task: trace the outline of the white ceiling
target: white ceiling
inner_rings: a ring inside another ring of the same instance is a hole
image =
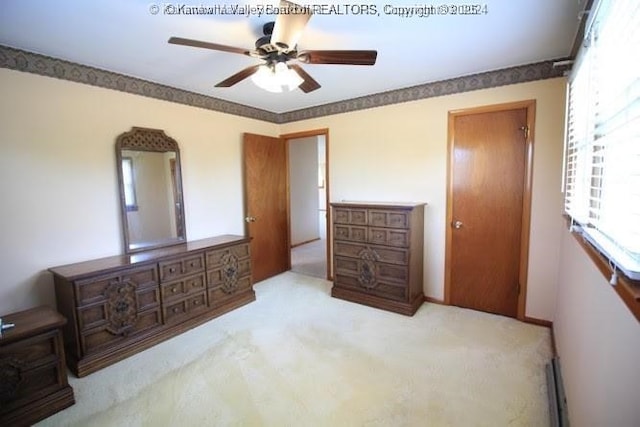
[[[168,44],[169,37],[175,36],[252,49],[257,38],[262,35],[262,23],[275,20],[275,16],[201,15],[171,15],[163,13],[179,5],[211,7],[222,4],[228,7],[276,5],[274,0],[213,2],[197,0],[171,3],[148,0],[0,0],[0,44],[66,60],[278,113],[286,112],[370,94],[471,74],[569,56],[579,23],[578,16],[585,0],[484,0],[481,4],[468,1],[448,0],[445,5],[482,5],[482,15],[440,15],[404,17],[390,14],[388,2],[298,1],[301,5],[338,6],[342,15],[313,14],[298,44],[298,49],[374,49],[379,52],[375,66],[302,65],[322,87],[308,95],[299,90],[278,94],[262,91],[247,79],[230,88],[214,88],[215,84],[246,67],[262,61],[242,55]],[[356,14],[359,5],[375,6],[376,15]],[[416,7],[416,1],[394,2],[393,7]],[[421,3],[437,9],[445,2]],[[150,12],[155,5],[159,11],[156,15]]]

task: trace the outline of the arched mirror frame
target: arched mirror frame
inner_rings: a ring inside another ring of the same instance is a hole
[[[186,239],[186,234],[181,172],[180,152],[177,142],[172,138],[166,135],[164,130],[138,127],[132,127],[132,129],[118,136],[116,142],[116,156],[119,188],[121,217],[124,243],[124,253],[129,254],[184,243]],[[123,150],[164,153],[169,152],[175,152],[175,194],[174,207],[176,211],[175,219],[176,237],[169,236],[154,243],[138,246],[132,241],[125,193],[123,170]]]

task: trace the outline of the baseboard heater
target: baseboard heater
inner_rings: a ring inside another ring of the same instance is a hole
[[[568,409],[563,385],[559,359],[558,357],[554,357],[546,366],[546,373],[549,404],[549,408],[551,423],[551,427],[569,427]]]

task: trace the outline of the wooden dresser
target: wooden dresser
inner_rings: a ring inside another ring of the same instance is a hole
[[[246,237],[226,235],[135,254],[111,257],[52,268],[58,309],[69,321],[63,330],[68,365],[77,376],[81,377],[125,358],[256,299],[252,288],[249,243]]]
[[[75,403],[73,391],[68,382],[61,328],[67,322],[60,314],[48,307],[38,307],[32,309],[2,316],[3,323],[15,324],[13,328],[3,331],[0,341],[0,426],[26,426],[31,425]]]
[[[333,215],[333,260],[334,282],[331,293],[335,297],[407,315],[413,315],[424,301],[423,283],[424,204],[400,204],[364,202],[360,203],[332,203]]]

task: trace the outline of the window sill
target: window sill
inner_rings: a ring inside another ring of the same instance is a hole
[[[618,276],[617,285],[612,287],[617,293],[635,317],[640,323],[640,281],[636,280],[632,280],[618,272]],[[576,240],[595,264],[607,281],[611,278],[613,271],[609,264],[609,259],[600,252],[578,232],[571,233]]]

